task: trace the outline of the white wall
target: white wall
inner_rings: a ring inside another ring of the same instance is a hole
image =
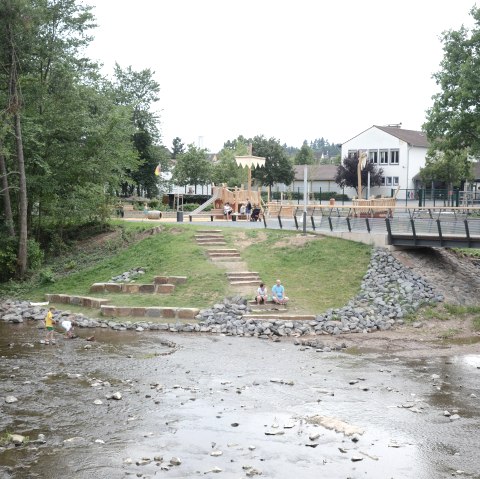
[[[377,167],[383,169],[383,176],[388,177],[399,177],[399,186],[401,190],[409,189],[413,189],[414,185],[412,179],[425,164],[425,157],[427,152],[427,148],[410,146],[405,142],[375,127],[371,128],[361,133],[355,137],[349,140],[342,145],[342,159],[345,158],[350,150],[364,150],[399,149],[399,165],[377,163]],[[381,195],[390,196],[392,189],[396,190],[397,186],[393,185],[391,186],[376,187],[371,189],[371,195]],[[401,191],[398,198],[405,198],[405,191]]]

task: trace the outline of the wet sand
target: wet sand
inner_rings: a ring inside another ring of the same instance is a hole
[[[428,479],[453,476],[479,478],[478,435],[480,423],[480,357],[477,346],[445,355],[433,348],[431,355],[404,355],[357,347],[347,352],[318,353],[315,349],[292,345],[292,341],[275,342],[253,338],[103,331],[77,331],[81,337],[72,341],[59,337],[56,345],[42,345],[35,323],[16,325],[0,324],[0,436],[15,432],[30,437],[26,446],[0,448],[0,478],[86,478],[157,477],[179,478],[212,476],[226,478],[264,477],[269,478],[405,478]],[[310,418],[320,416],[334,420],[340,432],[311,423]],[[350,437],[341,429],[348,426],[359,431]],[[12,395],[19,401],[8,405],[3,398]],[[120,401],[106,398],[116,392],[122,393]],[[34,443],[39,434],[45,434],[45,444]],[[175,349],[160,343],[166,339],[176,344]],[[169,465],[173,457],[180,459],[181,465]],[[86,342],[84,337],[95,334],[95,342]]]

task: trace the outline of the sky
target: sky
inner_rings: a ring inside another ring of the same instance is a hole
[[[402,128],[420,130],[425,120],[425,112],[432,104],[432,97],[438,90],[432,75],[439,70],[443,54],[441,38],[442,32],[474,24],[469,14],[475,0],[257,0],[83,0],[93,8],[98,27],[92,32],[95,38],[87,51],[88,56],[103,63],[103,74],[111,76],[116,61],[123,69],[131,66],[134,70],[151,69],[160,87],[160,99],[154,108],[161,116],[162,144],[171,148],[173,138],[180,137],[185,145],[192,143],[213,152],[219,151],[225,142],[243,136],[263,135],[298,148],[305,141],[323,137],[331,143],[342,143],[372,126],[402,123]]]

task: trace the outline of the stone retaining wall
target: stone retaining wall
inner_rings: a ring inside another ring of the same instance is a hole
[[[90,288],[90,292],[100,292],[136,294],[172,294],[176,285],[186,283],[188,277],[184,276],[155,276],[153,283],[144,284],[140,283],[126,283],[118,282],[94,283]]]
[[[99,308],[103,305],[109,303],[109,300],[107,299],[96,298],[84,296],[79,296],[63,294],[46,294],[46,300],[53,303],[57,303],[77,305],[92,308]]]
[[[102,305],[100,309],[103,316],[114,317],[122,317],[131,316],[135,317],[156,318],[189,319],[193,320],[198,315],[200,310],[197,308],[187,308],[165,307],[121,307],[110,305]]]

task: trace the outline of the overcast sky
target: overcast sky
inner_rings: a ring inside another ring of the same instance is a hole
[[[303,141],[323,137],[333,143],[341,143],[373,125],[401,123],[408,129],[420,129],[436,89],[432,74],[438,70],[443,54],[439,37],[443,31],[471,25],[470,9],[475,5],[473,0],[267,0],[83,0],[93,6],[98,26],[94,33],[95,39],[88,51],[89,56],[104,63],[104,74],[111,75],[116,61],[124,68],[131,66],[136,70],[151,68],[161,88],[161,99],[156,108],[160,111],[163,143],[169,148],[174,137],[180,137],[185,144],[194,143],[213,151],[220,150],[224,142],[241,134],[247,137],[262,134],[299,148]]]

